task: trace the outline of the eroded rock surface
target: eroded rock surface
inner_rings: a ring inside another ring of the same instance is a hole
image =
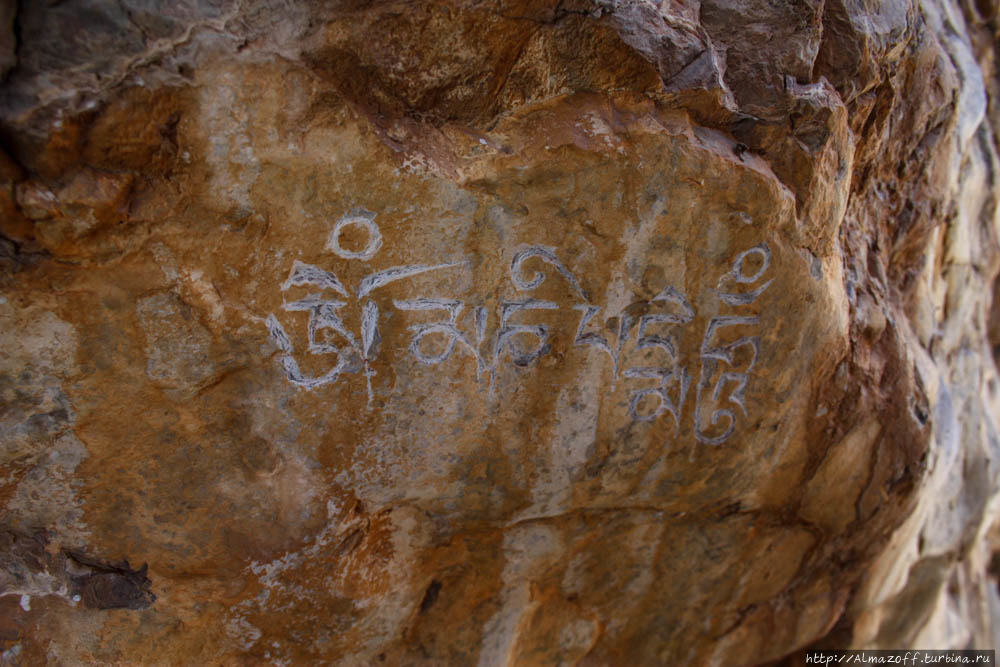
[[[997,392],[998,153],[997,2],[933,0],[790,2],[669,1],[280,3],[269,0],[68,2],[0,4],[0,232],[0,389],[0,643],[10,663],[761,664],[810,647],[990,647],[1000,643]]]

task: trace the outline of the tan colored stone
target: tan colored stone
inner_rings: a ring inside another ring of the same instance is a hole
[[[10,160],[0,162],[0,269],[0,553],[12,566],[0,572],[0,652],[28,663],[385,664],[761,664],[812,646],[884,646],[936,641],[987,646],[994,614],[973,602],[988,599],[997,522],[996,371],[986,339],[991,290],[998,264],[993,51],[972,9],[947,0],[806,3],[454,2],[309,5],[123,2],[18,7],[19,60],[3,84],[0,119]]]

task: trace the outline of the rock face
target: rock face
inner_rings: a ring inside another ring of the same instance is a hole
[[[1000,264],[998,10],[996,0],[488,1],[284,3],[273,0],[68,0],[58,3],[0,3],[0,263],[4,296],[0,300],[0,650],[10,663],[754,664],[781,659],[807,647],[990,647],[1000,644],[999,386],[993,351],[1000,338],[994,283]]]

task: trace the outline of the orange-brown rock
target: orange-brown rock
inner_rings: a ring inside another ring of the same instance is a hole
[[[994,284],[999,267],[997,9],[995,0],[666,1],[615,0],[280,3],[269,0],[67,2],[0,10],[0,270],[0,653],[18,664],[759,664],[791,657],[806,647],[989,647],[997,645],[1000,487]]]

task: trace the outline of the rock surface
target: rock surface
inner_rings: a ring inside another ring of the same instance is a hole
[[[0,651],[11,664],[150,663],[255,664],[761,664],[811,647],[991,647],[1000,645],[1000,437],[997,432],[1000,287],[998,8],[995,0],[628,1],[624,0],[280,3],[274,0],[68,0],[57,3],[0,3],[0,270]]]

